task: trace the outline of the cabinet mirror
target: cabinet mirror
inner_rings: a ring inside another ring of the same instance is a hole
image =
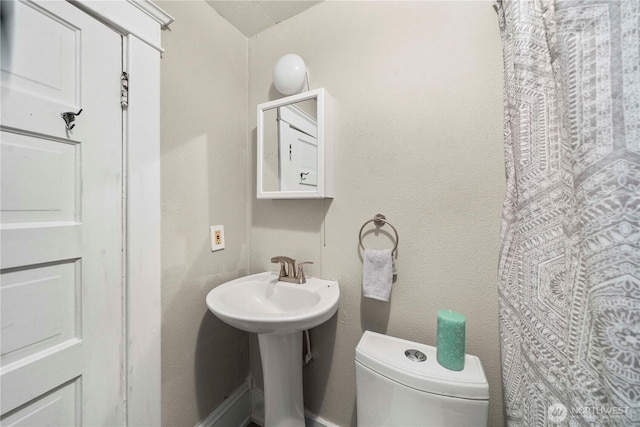
[[[257,105],[257,199],[284,199],[329,198],[333,197],[333,142],[331,108],[331,100],[325,89],[318,89]]]

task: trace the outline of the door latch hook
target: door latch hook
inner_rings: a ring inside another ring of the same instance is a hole
[[[75,127],[74,121],[75,121],[76,116],[79,116],[83,110],[84,109],[80,109],[77,113],[71,112],[65,112],[61,113],[61,117],[62,117],[65,123],[66,129],[70,131],[71,130]]]

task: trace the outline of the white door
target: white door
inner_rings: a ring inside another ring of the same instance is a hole
[[[317,186],[318,152],[317,143],[317,120],[295,106],[286,106],[278,108],[278,122],[280,161],[279,171],[280,175],[280,189],[286,191],[304,191],[315,190]]]
[[[1,425],[52,426],[111,426],[124,424],[123,383],[123,269],[122,112],[120,108],[120,78],[122,67],[121,36],[64,1],[18,2],[2,0],[1,127],[1,293]],[[80,111],[74,128],[68,132],[60,113]]]
[[[290,126],[285,121],[280,121],[280,139],[281,145],[280,168],[280,174],[281,190],[286,191],[305,191],[314,190],[317,186],[317,160],[318,156],[317,145],[317,138],[306,134]]]

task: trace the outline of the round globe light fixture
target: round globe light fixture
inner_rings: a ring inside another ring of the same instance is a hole
[[[302,58],[295,54],[287,54],[278,59],[274,67],[273,74],[273,83],[275,88],[281,93],[286,95],[290,95],[298,93],[302,91],[304,87],[306,75],[306,66]]]

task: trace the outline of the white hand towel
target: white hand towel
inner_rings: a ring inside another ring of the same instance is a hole
[[[363,270],[363,296],[383,301],[389,301],[391,292],[393,272],[392,251],[391,249],[376,250],[372,249],[365,249],[364,253]]]

